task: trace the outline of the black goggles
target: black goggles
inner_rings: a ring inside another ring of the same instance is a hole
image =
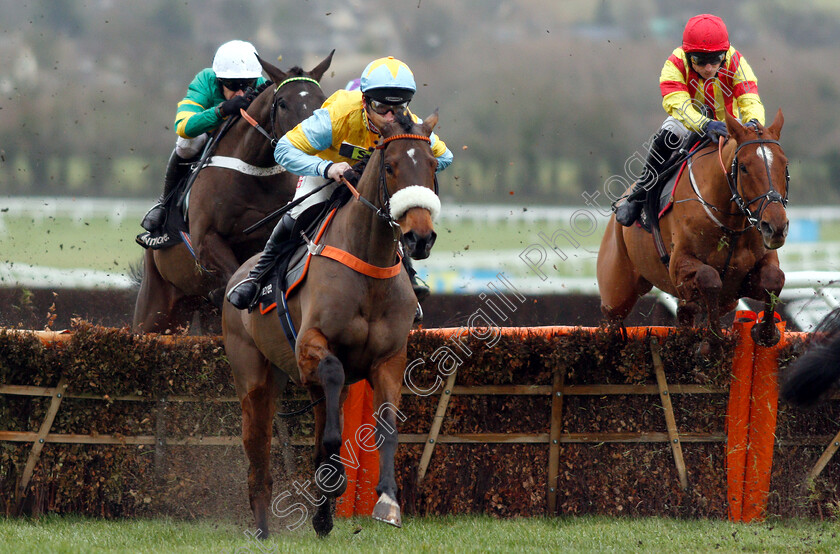
[[[385,103],[373,99],[369,99],[368,104],[372,111],[380,115],[384,115],[391,111],[395,114],[402,112],[407,108],[409,101],[396,104]]]
[[[721,64],[725,58],[727,52],[717,52],[709,53],[704,52],[700,53],[693,53],[689,54],[692,63],[701,67],[709,64],[716,65]]]
[[[224,79],[220,78],[219,82],[221,85],[229,90],[236,92],[236,91],[245,90],[249,88],[253,88],[256,82],[256,79]]]

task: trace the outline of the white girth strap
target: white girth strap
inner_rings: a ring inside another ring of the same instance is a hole
[[[249,164],[239,159],[232,157],[213,155],[205,167],[217,167],[229,169],[245,174],[258,177],[264,177],[277,175],[286,171],[282,166],[278,165],[270,167],[260,167]]]

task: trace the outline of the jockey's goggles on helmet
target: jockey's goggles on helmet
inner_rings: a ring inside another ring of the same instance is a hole
[[[409,101],[405,101],[400,103],[394,104],[382,102],[372,99],[368,99],[368,104],[372,111],[380,115],[384,115],[391,111],[395,114],[402,112],[407,108]]]
[[[692,63],[700,67],[710,64],[715,65],[722,63],[727,53],[725,52],[698,52],[689,54]]]
[[[234,92],[242,90],[245,90],[249,88],[253,88],[256,82],[256,79],[250,79],[246,78],[240,79],[224,79],[220,78],[219,83],[226,88]]]

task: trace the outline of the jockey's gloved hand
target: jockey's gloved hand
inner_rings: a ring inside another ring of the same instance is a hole
[[[757,130],[759,126],[759,124],[758,120],[754,118],[749,121],[744,126],[749,127],[755,130]]]
[[[235,114],[239,114],[240,110],[249,107],[250,101],[244,96],[234,96],[234,97],[219,104],[217,107],[219,114],[223,116],[227,116]]]
[[[249,105],[258,96],[258,92],[254,89],[250,87],[248,87],[245,92],[244,97],[247,101]]]
[[[720,121],[712,120],[706,125],[704,131],[706,136],[711,140],[717,144],[719,137],[728,138],[728,132],[725,123]]]

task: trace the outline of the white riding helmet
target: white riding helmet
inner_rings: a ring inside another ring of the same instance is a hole
[[[256,49],[251,43],[239,40],[234,40],[223,44],[218,49],[213,60],[212,68],[217,78],[226,79],[255,79],[261,76],[262,68],[256,56]]]

